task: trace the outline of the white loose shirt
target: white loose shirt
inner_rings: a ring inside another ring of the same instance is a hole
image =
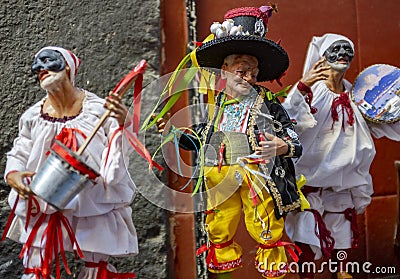
[[[400,140],[400,121],[393,124],[375,124],[364,119],[355,104],[350,102],[354,113],[354,123],[351,127],[347,122],[348,116],[346,112],[342,113],[342,106],[337,106],[339,121],[333,122],[331,114],[331,105],[334,98],[339,96],[328,89],[324,81],[318,81],[311,88],[313,95],[312,106],[318,109],[317,113],[311,114],[310,109],[304,98],[296,86],[293,87],[283,105],[291,117],[297,121],[296,129],[303,147],[303,155],[295,161],[296,173],[305,175],[308,186],[323,187],[331,187],[336,191],[350,189],[357,212],[362,212],[369,203],[373,191],[372,180],[369,170],[376,152],[371,133],[376,137],[386,136],[394,140]],[[351,84],[344,79],[345,90],[350,93]]]
[[[108,117],[82,155],[83,161],[101,174],[93,184],[86,187],[70,202],[62,212],[69,220],[75,232],[78,243],[83,251],[100,253],[117,256],[134,254],[138,252],[137,236],[132,220],[130,204],[133,200],[135,193],[135,186],[129,175],[125,166],[128,156],[129,150],[123,142],[121,131],[116,135],[110,145],[110,151],[106,163],[106,156],[109,143],[114,131],[119,127],[118,123],[114,118]],[[7,153],[7,160],[5,176],[11,171],[30,171],[37,172],[47,159],[46,155],[54,141],[55,136],[59,134],[63,127],[79,129],[88,137],[105,112],[104,105],[105,101],[92,93],[85,91],[85,97],[82,110],[78,116],[65,122],[49,121],[41,116],[41,108],[45,98],[31,107],[21,116],[19,123],[19,135],[14,141],[13,149]],[[16,211],[16,216],[8,234],[12,239],[25,243],[36,218],[32,218],[27,231],[23,228],[25,224],[27,202],[20,199]],[[50,214],[56,210],[38,198],[40,206],[40,211]],[[16,191],[12,190],[9,197],[10,207],[14,205],[17,195]],[[39,247],[41,242],[38,236],[33,245]],[[79,143],[83,144],[84,140],[80,135],[76,134]],[[43,231],[47,223],[45,222],[39,232]],[[66,242],[66,250],[70,248]]]

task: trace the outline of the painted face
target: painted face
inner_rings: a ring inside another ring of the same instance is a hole
[[[226,87],[227,93],[232,95],[232,97],[237,97],[242,95],[248,95],[251,91],[251,85],[255,84],[257,80],[257,76],[259,71],[258,66],[258,60],[254,56],[248,55],[231,55],[226,58],[224,64],[221,69],[222,69],[222,77],[226,79]]]
[[[332,68],[338,71],[345,71],[350,67],[350,63],[354,57],[354,51],[351,46],[350,43],[344,40],[340,40],[335,42],[325,51],[324,56],[325,56],[328,63]]]
[[[35,74],[39,74],[39,72],[44,70],[48,71],[59,72],[65,69],[66,65],[65,61],[62,55],[58,51],[47,49],[41,51],[35,58],[31,67],[31,71]]]

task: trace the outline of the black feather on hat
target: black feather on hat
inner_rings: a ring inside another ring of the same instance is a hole
[[[224,17],[224,23],[220,24],[216,22],[211,27],[212,33],[216,34],[216,38],[203,44],[197,49],[196,54],[197,61],[200,67],[204,67],[220,69],[226,56],[234,54],[246,54],[255,56],[258,60],[259,73],[256,80],[260,82],[267,81],[271,81],[280,78],[287,69],[289,65],[289,59],[285,50],[278,44],[264,37],[267,32],[267,27],[268,19],[271,15],[274,7],[270,6],[263,6],[259,8],[255,7],[243,7],[234,9],[227,12]]]

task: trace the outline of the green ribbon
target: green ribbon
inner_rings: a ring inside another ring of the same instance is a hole
[[[265,94],[266,98],[270,101],[277,102],[277,98],[280,97],[286,98],[287,97],[287,93],[288,91],[291,87],[291,85],[288,86],[276,93],[273,93],[270,91],[269,90],[265,92]]]

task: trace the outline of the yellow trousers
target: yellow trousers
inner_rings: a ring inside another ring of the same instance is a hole
[[[210,242],[207,257],[207,264],[210,272],[217,273],[230,272],[242,266],[242,249],[233,239],[238,227],[242,210],[244,211],[246,228],[250,236],[259,243],[255,258],[255,268],[266,278],[283,278],[287,270],[287,260],[284,246],[279,245],[283,233],[284,225],[284,219],[276,219],[274,212],[274,206],[272,198],[264,186],[265,182],[262,177],[253,173],[259,169],[257,164],[248,164],[246,169],[238,165],[222,166],[220,170],[216,167],[205,167],[205,174],[204,179],[208,195],[208,200],[206,222],[206,228]]]

